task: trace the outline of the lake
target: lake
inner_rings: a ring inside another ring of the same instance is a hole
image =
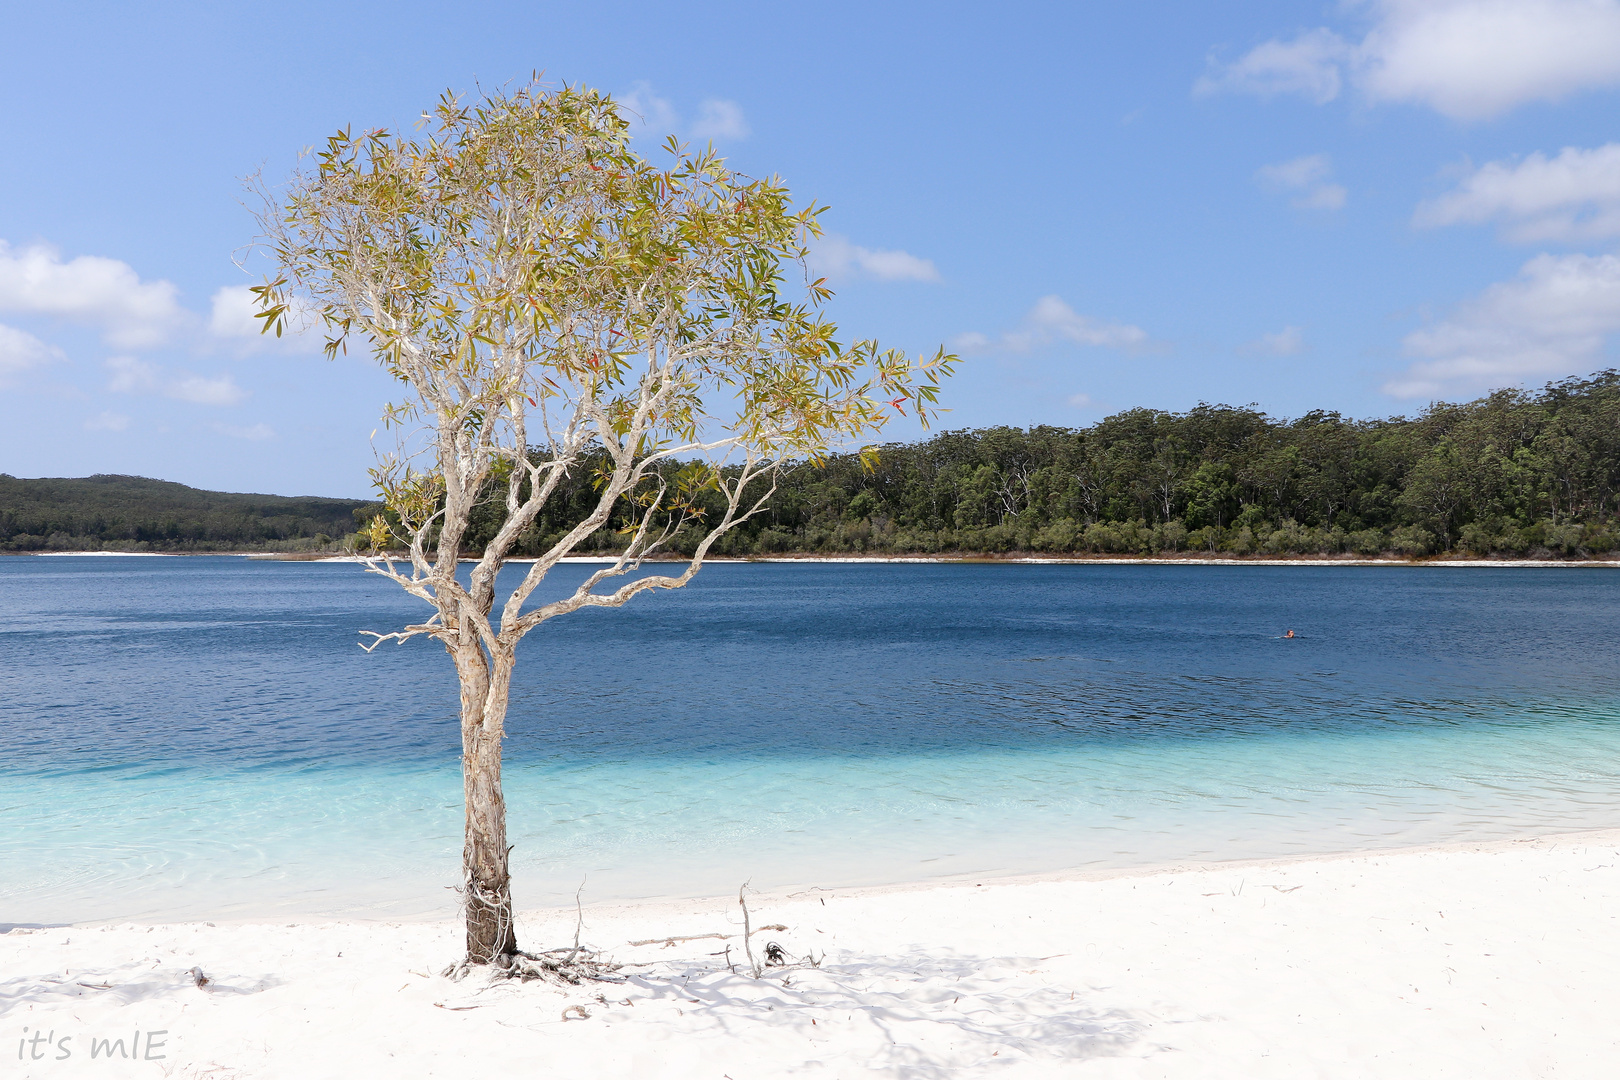
[[[687,589],[548,622],[521,646],[505,752],[515,892],[519,908],[595,899],[727,893],[749,878],[759,887],[848,885],[1350,851],[1620,826],[1620,572],[1594,567],[1523,568],[906,564],[710,564]],[[363,653],[357,631],[397,629],[427,608],[357,565],[220,558],[0,558],[0,922],[318,915],[405,918],[453,910],[461,839],[456,681],[441,647],[424,639]],[[552,595],[593,569],[571,564],[555,570]]]

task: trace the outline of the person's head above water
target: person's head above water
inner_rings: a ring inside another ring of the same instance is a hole
[[[1288,638],[1293,638],[1295,635],[1293,630],[1289,629],[1284,636]]]

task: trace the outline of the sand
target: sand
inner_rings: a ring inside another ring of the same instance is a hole
[[[1068,877],[752,896],[755,926],[755,949],[777,941],[795,962],[756,980],[746,973],[736,898],[585,906],[583,938],[623,963],[624,982],[572,990],[435,974],[459,954],[455,923],[99,926],[14,930],[0,937],[0,1077],[697,1077],[738,1080],[767,1077],[1615,1077],[1620,1060],[1620,831],[1397,853],[1152,871],[1104,878]],[[526,914],[525,944],[566,944],[575,932],[572,910]],[[121,1040],[125,1056],[138,1036],[139,1055],[108,1058],[103,1040]],[[650,939],[720,934],[667,944]]]

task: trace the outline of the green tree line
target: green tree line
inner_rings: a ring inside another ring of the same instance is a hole
[[[728,537],[719,553],[735,556],[778,554],[1028,553],[1141,555],[1175,553],[1422,556],[1450,552],[1487,556],[1580,557],[1620,550],[1620,371],[1547,384],[1541,391],[1502,390],[1466,404],[1436,403],[1415,417],[1359,420],[1320,410],[1292,420],[1276,420],[1253,408],[1202,404],[1184,413],[1132,408],[1081,430],[1048,426],[944,432],[921,443],[883,445],[872,468],[855,453],[798,465],[784,475],[768,510]],[[523,542],[527,553],[539,552],[583,515],[596,495],[589,475],[571,476]],[[587,548],[612,552],[620,539],[611,527],[595,534]],[[474,527],[491,536],[502,512],[493,500]],[[686,533],[672,546],[687,549]]]
[[[130,476],[100,474],[86,478],[21,479],[0,473],[0,551],[70,550],[193,551],[314,551],[338,548],[360,519],[372,517],[379,503],[354,500],[225,493],[199,490],[181,484]]]
[[[1436,403],[1417,416],[1358,421],[1320,410],[1292,420],[1276,420],[1252,407],[1202,405],[1183,413],[1133,408],[1080,430],[1047,426],[945,432],[920,443],[883,445],[870,468],[854,453],[787,469],[767,510],[724,539],[721,555],[1026,553],[1137,555],[1183,553],[1422,556],[1448,552],[1486,556],[1584,557],[1620,551],[1620,372],[1611,370],[1529,391],[1502,390],[1468,403]],[[362,525],[379,511],[377,502],[218,493],[132,476],[21,480],[0,473],[0,550],[333,550],[367,545]],[[537,554],[588,513],[598,494],[589,468],[568,476],[520,546],[523,554]],[[492,498],[476,516],[470,551],[499,526],[502,503]],[[583,550],[614,552],[623,539],[611,526],[594,535]],[[691,528],[675,536],[672,549],[687,553],[698,532]]]

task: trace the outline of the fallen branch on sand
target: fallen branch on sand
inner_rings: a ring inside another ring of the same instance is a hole
[[[633,940],[626,943],[630,946],[635,947],[653,945],[673,946],[678,943],[699,940],[727,940],[738,935],[732,935],[716,933],[665,937],[660,938]],[[763,924],[758,930],[785,932],[789,929],[785,924]]]

